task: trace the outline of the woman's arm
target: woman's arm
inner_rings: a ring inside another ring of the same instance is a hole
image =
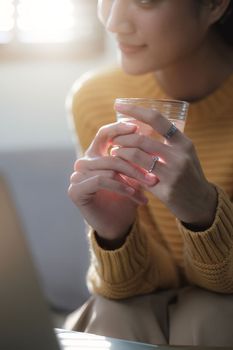
[[[233,208],[228,196],[215,186],[207,181],[203,172],[194,147],[191,140],[177,130],[174,136],[165,144],[141,135],[133,135],[127,138],[118,136],[115,141],[120,147],[114,154],[149,170],[154,155],[158,156],[159,160],[153,170],[159,180],[155,186],[148,189],[153,195],[163,202],[166,206],[176,217],[179,222],[179,226],[184,238],[185,244],[184,248],[187,278],[193,283],[205,288],[224,293],[233,293],[233,261],[232,257],[233,245]],[[152,126],[159,134],[164,135],[169,128],[169,121],[155,111],[123,105],[125,106],[115,106],[118,110]]]
[[[155,235],[156,227],[151,227],[148,231],[148,225],[144,224],[147,219],[143,212],[142,207],[142,215],[138,213],[136,220],[128,235],[124,244],[119,248],[115,250],[110,250],[102,249],[98,243],[94,232],[90,229],[89,236],[91,247],[91,263],[88,274],[88,286],[90,291],[96,293],[100,294],[109,298],[120,299],[153,292],[158,289],[162,288],[174,288],[179,286],[179,274],[171,255],[166,247],[156,240]]]
[[[197,232],[189,229],[180,222],[177,223],[184,240],[185,263],[186,273],[190,282],[207,289],[218,292],[225,293],[233,293],[233,205],[228,196],[222,189],[217,188],[218,196],[218,203],[215,218],[213,224],[206,230]]]

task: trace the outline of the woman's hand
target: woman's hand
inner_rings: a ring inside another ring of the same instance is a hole
[[[125,160],[120,158],[109,155],[109,150],[115,137],[124,136],[128,136],[136,131],[137,127],[132,124],[120,123],[118,122],[102,127],[97,134],[84,156],[76,161],[74,168],[74,172],[71,176],[71,183],[68,191],[69,195],[73,201],[79,208],[86,221],[97,232],[99,237],[112,241],[116,241],[123,238],[127,233],[135,218],[137,206],[141,204],[145,204],[147,200],[138,186],[138,182],[152,186],[156,181],[156,176],[147,176],[147,173],[142,171]],[[129,182],[125,179],[132,179]]]
[[[147,188],[151,192],[165,204],[177,218],[185,223],[194,229],[204,229],[210,227],[214,219],[217,203],[217,194],[214,186],[209,183],[204,175],[193,145],[191,141],[181,132],[177,130],[172,137],[168,139],[165,143],[141,134],[135,133],[125,136],[119,136],[114,139],[114,143],[120,146],[113,151],[115,156],[134,164],[145,169],[149,170],[153,164],[154,157],[159,157],[154,166],[153,172],[157,177],[159,181],[156,185]],[[115,105],[116,110],[143,122],[151,126],[159,135],[165,135],[171,127],[171,122],[161,115],[159,112],[141,107],[129,105]]]

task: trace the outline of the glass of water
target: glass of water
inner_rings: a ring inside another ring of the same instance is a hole
[[[160,99],[146,98],[118,98],[114,101],[117,103],[124,104],[130,104],[140,106],[147,108],[152,109],[159,111],[162,115],[168,119],[182,132],[183,132],[188,111],[189,103],[184,101],[176,100],[163,99],[159,100]],[[134,118],[121,113],[117,111],[116,114],[117,121],[129,122],[138,125],[138,132],[143,134],[152,136],[155,134],[155,130],[149,125],[137,120]]]

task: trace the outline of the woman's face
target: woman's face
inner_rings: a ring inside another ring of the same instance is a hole
[[[99,0],[98,5],[98,9],[99,15],[107,31],[114,33],[119,48],[122,67],[128,74],[139,74],[164,69],[170,66],[185,62],[197,52],[205,37],[208,29],[202,13],[197,7],[197,0]]]

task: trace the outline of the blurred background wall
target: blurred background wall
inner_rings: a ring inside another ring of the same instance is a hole
[[[6,31],[5,19],[0,14],[0,39],[8,32],[14,36],[0,45],[0,172],[6,179],[11,192],[42,283],[42,288],[51,307],[57,310],[72,311],[86,300],[88,294],[85,282],[85,277],[89,258],[84,223],[78,210],[71,202],[67,196],[67,190],[75,156],[75,148],[68,125],[65,107],[65,98],[75,80],[88,70],[114,64],[116,59],[116,50],[112,39],[101,32],[102,44],[97,41],[95,26],[91,26],[93,20],[97,26],[96,9],[97,0],[72,0],[75,5],[90,4],[92,11],[92,18],[82,15],[82,22],[77,16],[78,34],[89,33],[89,42],[84,38],[82,43],[74,38],[69,44],[69,53],[63,49],[62,54],[57,51],[53,53],[53,45],[41,46],[34,46],[33,39],[31,43],[20,43],[15,34],[19,34],[19,28],[15,28]],[[56,12],[56,5],[61,2],[34,0],[25,4],[34,3],[32,15],[36,5],[53,3]],[[24,0],[18,1],[10,0],[2,3],[14,5],[15,11],[12,18],[16,16],[16,5],[24,5]],[[36,13],[31,25],[37,21],[39,14]],[[0,13],[7,8],[1,8],[0,0]]]
[[[65,116],[65,98],[70,88],[75,80],[88,70],[103,67],[115,61],[115,48],[110,37],[106,37],[103,51],[92,58],[72,60],[64,58],[63,60],[32,60],[28,59],[24,60],[8,60],[0,61],[0,89],[1,93],[0,106],[0,116],[1,120],[0,135],[0,149],[4,150],[27,148],[35,148],[49,146],[51,147],[60,145],[65,146],[70,146],[71,142],[70,133],[67,127],[67,122]]]

